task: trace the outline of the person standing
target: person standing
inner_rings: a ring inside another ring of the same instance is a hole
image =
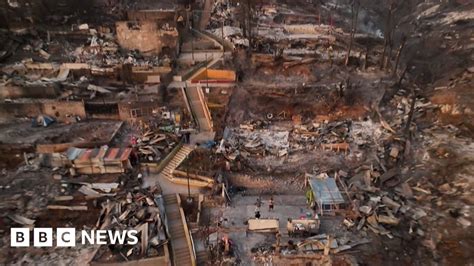
[[[273,196],[272,196],[269,201],[269,208],[268,206],[269,210],[269,211],[273,211],[274,209],[274,203]]]
[[[256,219],[260,219],[261,216],[260,211],[260,207],[258,206],[256,206],[255,211],[255,217]]]
[[[258,207],[261,207],[262,203],[262,201],[260,197],[261,196],[259,196],[256,201],[255,205]]]

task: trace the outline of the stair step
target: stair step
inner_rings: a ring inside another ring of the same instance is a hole
[[[186,253],[176,254],[175,255],[178,259],[179,260],[189,260],[190,258],[190,256],[189,251]],[[184,264],[179,264],[182,265]]]
[[[175,255],[177,259],[175,260],[178,261],[186,261],[191,259],[191,257],[189,253],[188,251],[188,253],[184,253],[179,255]],[[189,265],[191,264],[187,264],[180,263],[180,264],[177,265]]]
[[[183,254],[179,256],[177,255],[175,255],[175,260],[174,258],[175,262],[181,261],[179,262],[185,261],[190,259],[190,256],[185,254]],[[179,266],[184,265],[182,266],[187,265],[191,265],[189,264],[184,264],[180,263],[176,265],[181,265]]]
[[[205,250],[199,250],[201,251],[196,251],[196,256],[204,254],[207,255],[207,251]]]
[[[176,198],[176,194],[166,194],[162,196],[164,197],[162,198]]]
[[[176,265],[185,266],[192,265],[190,258],[182,258],[184,259],[180,259],[176,260]]]
[[[183,254],[180,256],[175,256],[178,258],[175,258],[179,261],[190,260],[190,255],[188,254]]]
[[[174,230],[178,230],[183,229],[183,226],[182,226],[178,224],[179,225],[171,225],[170,224],[169,229]],[[175,222],[177,223],[180,221],[177,219],[175,219]]]
[[[176,258],[176,262],[181,262],[177,264],[179,265],[183,265],[183,266],[187,265],[191,265],[186,263],[186,262],[190,262],[191,259],[189,255],[187,256],[181,256]]]
[[[173,218],[168,219],[174,223],[169,224],[169,228],[173,230],[182,230],[181,219],[182,218],[175,217]]]
[[[190,255],[188,251],[187,253],[182,253],[178,255],[179,254],[175,254],[175,257],[179,259],[176,260],[180,261],[178,260],[188,260],[190,259]],[[181,265],[187,265],[185,264],[178,264]]]
[[[180,217],[180,213],[170,213],[166,215],[168,216],[167,217],[173,218],[176,219],[180,219],[181,215]]]
[[[177,255],[180,254],[184,254],[188,255],[189,254],[189,250],[184,248],[180,248],[182,249],[178,249],[173,252]]]
[[[177,227],[179,226],[172,226],[168,228],[171,230],[176,232],[183,231],[184,233],[184,230],[182,226]]]
[[[165,201],[165,202],[169,202],[171,200],[177,201],[176,195],[174,194],[166,194],[168,195],[164,195],[163,198]]]
[[[176,225],[173,225],[169,227],[170,230],[177,231],[184,231],[183,227],[180,225],[178,226],[179,225],[174,226]],[[176,224],[177,223],[180,221],[176,220]]]
[[[186,247],[185,249],[181,248],[179,249],[173,253],[177,256],[175,257],[181,258],[190,257],[189,251]]]
[[[176,231],[184,231],[183,227],[177,223],[180,221],[176,220],[176,223],[179,225],[173,225],[169,227],[171,230]]]

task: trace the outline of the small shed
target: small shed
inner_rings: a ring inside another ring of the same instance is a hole
[[[309,186],[310,184],[311,192],[310,197],[315,206],[316,210],[320,215],[335,214],[337,211],[345,208],[345,200],[338,186],[337,187],[336,179],[328,176],[328,175],[324,173],[316,176],[308,174],[307,175]]]
[[[132,148],[109,148],[108,146],[104,146],[97,149],[83,149],[71,147],[67,151],[67,158],[71,163],[76,172],[82,174],[95,174],[118,173],[124,173],[126,170],[131,168],[131,163],[130,159],[132,155]]]

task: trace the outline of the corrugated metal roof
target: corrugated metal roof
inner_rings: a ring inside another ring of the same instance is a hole
[[[311,176],[310,174],[309,182],[312,189],[315,200],[321,204],[337,204],[344,203],[345,201],[338,187],[334,178],[329,177]]]
[[[67,156],[69,160],[79,162],[84,161],[99,160],[110,161],[117,160],[124,161],[128,159],[132,151],[132,148],[114,148],[102,147],[99,149],[84,149],[76,148],[72,147],[67,150]]]
[[[68,160],[72,161],[73,160],[79,156],[79,155],[83,150],[84,149],[74,148],[76,147],[72,147],[68,149],[66,153]]]

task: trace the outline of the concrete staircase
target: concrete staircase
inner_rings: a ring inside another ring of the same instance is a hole
[[[185,90],[190,107],[192,110],[195,120],[199,127],[199,131],[203,132],[208,132],[213,131],[213,125],[211,116],[203,93],[201,87],[187,87]]]
[[[208,253],[206,250],[204,250],[196,253],[196,261],[198,266],[202,266],[206,265],[207,262],[209,262],[209,258]]]
[[[185,219],[184,214],[180,206],[179,194],[170,194],[163,196],[165,205],[165,209],[168,223],[168,231],[170,235],[171,243],[172,257],[173,265],[178,266],[186,266],[188,265],[195,266],[196,262],[191,241],[191,237],[188,230]]]
[[[186,158],[193,150],[193,147],[188,145],[183,145],[174,156],[167,165],[166,165],[161,173],[168,179],[171,181],[173,180],[173,172]]]

